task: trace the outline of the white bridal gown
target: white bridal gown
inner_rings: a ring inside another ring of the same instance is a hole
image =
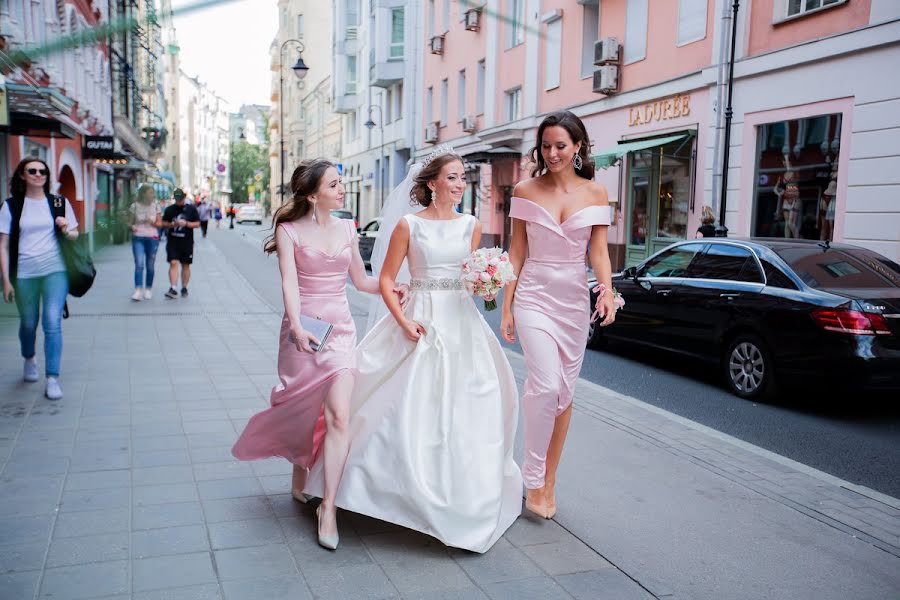
[[[429,220],[406,214],[410,235],[408,260],[411,276],[411,297],[404,314],[423,325],[428,333],[416,343],[408,340],[392,316],[381,319],[357,347],[358,374],[350,411],[350,450],[336,502],[339,507],[407,527],[435,537],[447,545],[485,553],[521,513],[522,475],[512,456],[517,422],[518,400],[514,376],[500,344],[474,304],[473,298],[460,284],[462,262],[469,254],[476,219],[468,214],[452,220]],[[306,491],[321,498],[323,488],[322,459],[312,467]]]

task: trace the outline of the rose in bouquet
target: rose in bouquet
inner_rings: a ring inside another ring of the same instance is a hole
[[[497,309],[496,298],[500,290],[516,278],[508,254],[499,247],[476,249],[463,263],[463,278],[469,292],[484,299],[486,310],[493,310]]]

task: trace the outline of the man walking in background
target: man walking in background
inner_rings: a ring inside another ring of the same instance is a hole
[[[167,243],[166,248],[169,265],[169,272],[170,288],[164,295],[171,300],[178,297],[177,285],[179,263],[181,267],[181,297],[188,297],[187,287],[190,279],[190,267],[193,256],[193,229],[200,227],[200,218],[196,207],[185,202],[186,194],[179,188],[174,191],[173,196],[175,204],[168,206],[163,214],[162,221],[164,227],[167,231]]]
[[[207,203],[205,198],[202,198],[197,208],[198,214],[199,214],[200,228],[202,232],[202,237],[207,238],[208,223],[210,218],[211,209],[211,205]]]

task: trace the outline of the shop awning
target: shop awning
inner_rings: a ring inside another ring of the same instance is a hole
[[[607,168],[613,165],[627,153],[637,151],[659,147],[677,141],[685,139],[690,134],[678,134],[671,136],[634,141],[617,144],[616,146],[592,155],[592,159],[598,168]]]

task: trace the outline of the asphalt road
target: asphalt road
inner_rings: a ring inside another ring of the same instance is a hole
[[[886,396],[872,397],[852,395],[826,400],[821,392],[790,392],[768,404],[749,402],[732,395],[724,387],[716,370],[673,354],[614,344],[601,351],[587,350],[581,377],[606,387],[854,483],[900,498],[900,406],[900,401]],[[271,306],[281,307],[281,294],[275,258],[247,250],[248,243],[259,249],[266,229],[255,225],[237,225],[234,231],[224,230],[212,239]],[[484,313],[495,331],[499,330],[500,310]],[[351,292],[351,303],[356,314],[366,304]],[[513,349],[522,352],[517,344]]]

